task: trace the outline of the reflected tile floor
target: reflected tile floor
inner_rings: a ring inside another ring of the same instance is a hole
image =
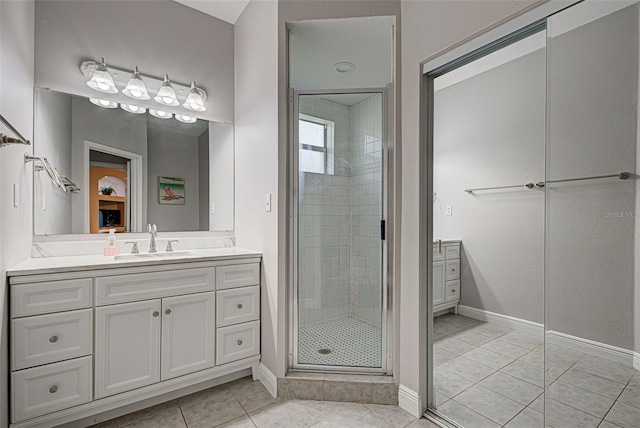
[[[302,400],[274,399],[260,382],[253,382],[249,376],[241,379],[108,421],[92,426],[96,428],[268,428],[274,427],[291,428],[405,428],[438,428],[426,419],[417,419],[396,406]]]
[[[546,375],[543,337],[482,322],[459,315],[447,314],[434,318],[434,379],[438,412],[467,428],[487,427],[528,428],[542,428],[544,423],[549,428],[636,428],[640,427],[640,375],[638,371],[624,365],[555,345],[548,345]],[[545,382],[549,385],[546,402],[542,394]],[[546,421],[543,416],[546,407]]]

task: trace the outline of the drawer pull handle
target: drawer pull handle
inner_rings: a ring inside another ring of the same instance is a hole
[[[153,313],[153,317],[157,317],[159,316],[159,312],[158,311],[154,311]]]
[[[244,308],[243,307],[243,306],[240,302],[238,305],[237,303],[237,308],[240,309]]]
[[[165,313],[166,315],[170,315],[171,313],[171,309],[166,309]]]
[[[52,394],[57,392],[58,390],[58,386],[56,385],[54,385],[49,388],[49,392],[52,393]]]
[[[59,339],[58,336],[54,335],[49,338],[49,342],[52,343],[56,343],[58,340]]]
[[[237,343],[238,346],[240,346],[244,343],[243,342],[242,340],[238,340]]]

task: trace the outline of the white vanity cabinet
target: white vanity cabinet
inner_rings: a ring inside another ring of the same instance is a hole
[[[220,383],[216,378],[249,369],[257,376],[260,355],[260,256],[245,257],[165,263],[146,266],[79,269],[19,275],[9,272],[11,308],[11,427],[52,427],[120,408],[147,399],[188,388],[188,393]]]
[[[434,260],[432,268],[433,276],[433,309],[434,313],[453,308],[455,314],[457,311],[457,307],[460,301],[460,263],[461,245],[460,241],[443,241],[434,243],[433,250],[433,258]]]

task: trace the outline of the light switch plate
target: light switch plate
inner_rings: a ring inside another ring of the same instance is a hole
[[[269,193],[265,195],[265,206],[266,212],[271,212],[271,194]]]
[[[20,188],[18,184],[17,183],[13,183],[13,206],[15,207],[19,207],[20,199]]]

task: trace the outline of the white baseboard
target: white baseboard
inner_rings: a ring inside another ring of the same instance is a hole
[[[260,381],[271,395],[275,398],[277,397],[277,377],[262,363],[260,363],[259,368],[259,379]]]
[[[546,339],[547,343],[565,347],[570,349],[616,362],[632,367],[635,366],[635,356],[640,356],[632,351],[602,343],[593,341],[587,339],[569,335],[560,332],[552,331],[547,331]],[[640,358],[638,359],[640,363]]]
[[[458,313],[467,317],[494,324],[533,334],[543,334],[544,329],[542,324],[521,319],[514,317],[478,309],[462,305],[458,305]]]
[[[398,393],[398,403],[399,407],[406,411],[415,417],[419,419],[422,415],[422,409],[420,397],[418,393],[407,387],[401,384],[400,383]]]
[[[640,353],[583,338],[554,331],[547,331],[546,338],[546,343],[554,344],[563,347],[580,352],[623,364],[636,369],[640,371]],[[459,314],[481,321],[514,329],[534,334],[541,334],[545,331],[542,324],[537,323],[501,314],[460,305],[459,307]]]

